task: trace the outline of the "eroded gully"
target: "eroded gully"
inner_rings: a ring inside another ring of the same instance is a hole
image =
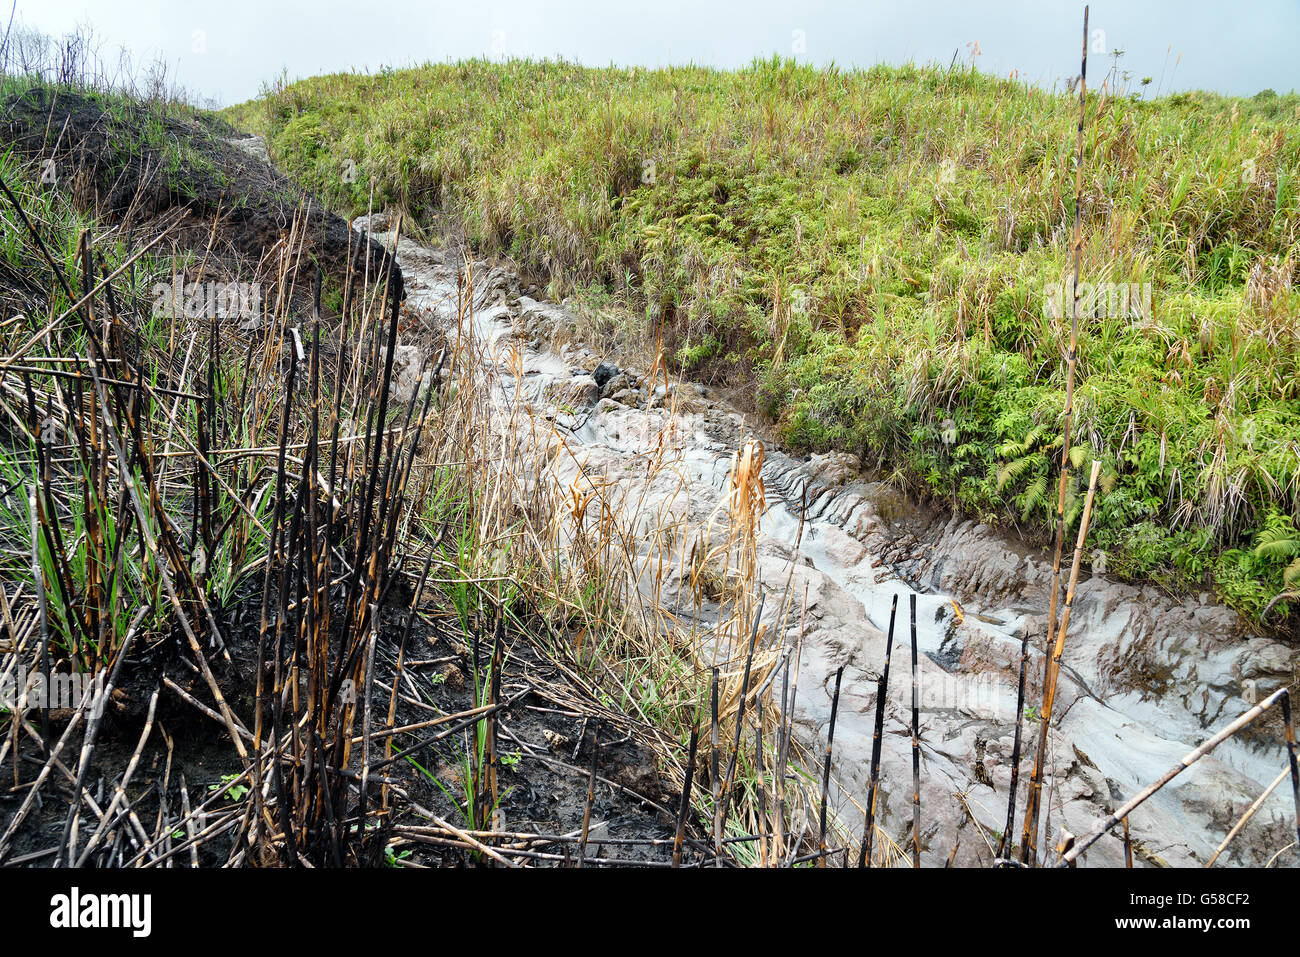
[[[883,484],[862,480],[854,458],[839,453],[799,460],[768,446],[761,471],[767,493],[757,554],[767,624],[793,649],[802,628],[794,723],[812,754],[824,749],[835,670],[844,667],[834,758],[840,813],[848,828],[860,829],[861,815],[848,799],[865,800],[878,679],[884,660],[891,601],[900,598],[886,714],[878,823],[899,848],[908,846],[912,816],[908,601],[916,595],[921,701],[921,864],[942,867],[956,842],[956,865],[988,865],[1005,822],[1022,636],[1044,633],[1051,557],[970,520],[924,508]],[[1042,847],[1056,843],[1062,831],[1087,835],[1115,808],[1267,693],[1296,679],[1297,653],[1285,644],[1249,634],[1235,613],[1199,595],[1181,598],[1093,574],[1081,581],[1075,601],[1045,779]],[[503,399],[530,406],[528,442],[546,445],[551,479],[563,485],[598,475],[639,555],[680,569],[688,542],[719,535],[716,518],[735,450],[751,431],[742,416],[694,385],[654,386],[639,369],[615,369],[580,344],[551,348],[557,332],[574,325],[566,308],[519,295],[520,279],[501,266],[473,263],[473,325]],[[1280,722],[1274,718],[1229,740],[1134,812],[1130,821],[1137,864],[1193,866],[1205,863],[1236,820],[1287,764]],[[435,328],[453,326],[461,307],[456,268],[439,252],[402,238],[396,250],[408,294],[407,307]],[[1289,785],[1275,790],[1220,860],[1220,864],[1263,865],[1296,837]],[[693,619],[717,614],[672,573],[653,587],[640,583],[666,616]],[[1037,728],[1032,710],[1026,723],[1014,839],[1018,841]],[[1123,865],[1123,844],[1116,833],[1102,838],[1085,856],[1086,865]],[[410,345],[397,357],[403,389],[418,388],[420,350]],[[1041,649],[1033,649],[1027,704],[1040,698]],[[376,216],[371,235],[388,246],[394,237]],[[522,370],[503,356],[510,347],[522,357]],[[668,524],[676,530],[667,545],[661,530]],[[1276,861],[1295,864],[1294,849]]]

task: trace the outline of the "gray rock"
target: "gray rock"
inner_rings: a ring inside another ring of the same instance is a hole
[[[260,134],[233,138],[226,141],[253,157],[261,161],[269,164],[270,160],[264,139]]]
[[[603,389],[609,381],[617,376],[619,372],[618,367],[611,363],[607,362],[602,362],[593,370],[592,375],[597,384]]]
[[[424,357],[419,348],[413,345],[397,345],[394,350],[390,396],[393,400],[404,403],[408,402],[418,394],[422,395],[432,382],[434,373],[429,369],[423,369]]]
[[[840,486],[857,478],[861,470],[861,462],[857,455],[845,452],[830,452],[822,455],[814,455],[809,464],[809,469],[819,474],[822,479],[832,487]]]
[[[626,389],[630,388],[631,384],[626,375],[620,372],[601,384],[602,391],[602,395],[607,396],[612,396]],[[600,381],[599,377],[593,376],[599,384]]]
[[[557,404],[579,409],[584,409],[596,403],[601,397],[599,387],[591,376],[584,374],[572,376],[569,380],[552,384],[547,390],[549,398]]]
[[[389,215],[383,212],[375,212],[365,216],[357,217],[353,222],[353,228],[358,231],[366,233],[381,233],[388,232],[392,227]]]

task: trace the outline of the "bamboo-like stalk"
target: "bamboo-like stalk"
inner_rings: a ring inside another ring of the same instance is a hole
[[[126,790],[137,767],[144,748],[153,727],[159,694],[161,685],[152,692],[143,729],[111,802],[105,810],[98,826],[92,833],[83,851],[77,856],[75,837],[66,847],[68,855],[66,860],[69,865],[78,868],[84,866],[97,845],[119,804],[127,799]],[[75,786],[80,793],[84,777]]]
[[[581,838],[579,843],[576,866],[582,869],[586,853],[586,848],[590,830],[590,820],[595,794],[595,786],[598,772],[599,760],[599,747],[600,723],[599,718],[594,724],[592,744],[592,758],[588,780],[581,831]]]
[[[1053,671],[1054,677],[1059,674],[1060,656],[1068,631],[1085,544],[1101,466],[1100,461],[1094,460],[1090,473],[1089,483],[1081,518],[1063,610],[1057,631],[1057,638],[1053,652]]]
[[[721,801],[715,812],[717,816],[716,829],[718,833],[724,833],[726,820],[728,814],[742,742],[749,684],[759,631],[764,602],[761,596],[757,608],[754,614],[749,644],[743,672],[736,717],[736,731],[732,751],[723,781]]]
[[[1237,835],[1252,818],[1265,801],[1290,774],[1289,766],[1283,769],[1242,815],[1227,834],[1205,865],[1206,869],[1212,867],[1219,857]],[[1125,819],[1125,829],[1126,851],[1128,842],[1128,830],[1127,819]]]
[[[485,719],[486,749],[485,761],[486,765],[485,790],[482,813],[483,827],[492,827],[494,811],[499,801],[498,778],[498,712],[490,711]],[[503,665],[504,618],[498,613],[495,631],[489,678],[489,707],[499,703],[500,695],[501,670]]]
[[[782,669],[782,690],[778,715],[775,746],[775,759],[770,832],[772,839],[772,851],[778,861],[783,855],[784,842],[783,838],[785,799],[784,783],[782,779],[784,767],[786,716],[788,704],[790,669],[791,665],[788,654]]]
[[[722,843],[721,822],[717,814],[717,810],[720,804],[720,795],[719,764],[720,758],[719,695],[719,669],[715,666],[711,668],[710,713],[711,722],[710,733],[710,781],[712,805],[714,809],[713,834],[714,840],[714,858],[715,866],[719,866],[722,858]]]
[[[1190,751],[1174,766],[1106,818],[1101,825],[1087,836],[1075,842],[1074,846],[1064,855],[1058,867],[1075,859],[1107,832],[1127,817],[1138,807],[1193,764],[1211,752],[1226,740],[1257,719],[1269,708],[1281,701],[1288,701],[1288,706],[1284,709],[1289,713],[1289,690],[1284,687],[1278,689],[1261,702],[1242,714],[1229,725]],[[1298,776],[1295,754],[1294,731],[1288,737],[1291,770],[1294,784]],[[1297,797],[1297,827],[1300,831],[1300,797]],[[1296,793],[1300,796],[1300,785],[1296,785]]]
[[[1076,133],[1076,171],[1073,237],[1073,273],[1070,340],[1067,355],[1066,398],[1064,414],[1062,451],[1058,489],[1057,517],[1046,642],[1046,647],[1052,647],[1055,639],[1060,585],[1060,574],[1065,532],[1065,506],[1070,464],[1069,457],[1073,428],[1074,394],[1078,342],[1079,288],[1082,248],[1082,221],[1081,214],[1084,132],[1086,113],[1086,78],[1089,8],[1085,5],[1079,94],[1080,98],[1079,115]],[[1038,803],[1045,750],[1046,720],[1040,727],[1039,743],[1027,806],[1026,822],[1022,836],[1022,860],[1029,861],[1034,857],[1039,812]],[[1050,686],[1045,679],[1045,701]]]
[[[871,867],[874,839],[874,822],[878,792],[879,770],[882,746],[883,727],[888,689],[889,673],[899,594],[895,593],[892,599],[884,665],[878,685],[869,782],[863,837],[860,846],[858,867]]]
[[[371,766],[372,772],[395,763],[417,753],[482,721],[484,717],[493,713],[508,711],[515,703],[533,692],[533,688],[527,687],[518,692],[512,697],[495,705],[472,709],[459,715],[449,716],[441,720],[464,717],[461,721],[449,728],[422,740]]]
[[[4,831],[0,833],[0,865],[4,864],[9,853],[12,839],[34,804],[39,800],[40,789],[81,722],[92,707],[101,707],[110,699],[126,656],[130,640],[136,632],[132,629],[122,647],[117,660],[111,669],[103,690],[95,696],[83,695],[67,726],[51,750],[35,780],[31,784],[19,807],[10,818]]]
[[[1131,869],[1133,865],[1132,845],[1128,817],[1123,818],[1123,834],[1125,857],[1125,864],[1126,868]]]
[[[1292,784],[1297,838],[1297,853],[1300,853],[1300,760],[1297,753],[1297,741],[1290,703],[1290,696],[1287,692],[1281,696],[1280,703],[1285,731],[1285,738]]]
[[[364,841],[371,768],[371,745],[375,651],[378,640],[379,622],[377,612],[372,610],[371,627],[365,654],[365,669],[363,687],[362,744],[362,762],[357,815],[360,823],[358,831],[360,838]]]
[[[802,629],[803,615],[806,611],[806,594],[801,615],[800,636],[792,652],[787,658],[783,676],[782,699],[782,709],[779,717],[780,735],[775,773],[776,797],[773,810],[775,818],[773,831],[774,839],[774,857],[780,861],[785,854],[787,807],[785,778],[792,734],[794,705],[797,695],[798,673],[797,667],[802,646]],[[796,672],[791,676],[792,667]]]
[[[280,611],[275,626],[276,639],[273,645],[275,673],[269,695],[264,696],[264,674],[267,657],[267,640],[270,621],[271,583],[284,515],[286,478],[285,459],[298,365],[296,353],[290,351],[281,421],[279,450],[277,455],[276,496],[273,508],[271,540],[269,544],[263,587],[258,643],[255,699],[256,703],[254,734],[254,800],[259,819],[265,817],[269,826],[269,816],[260,805],[262,790],[262,715],[264,702],[269,700],[271,717],[271,778],[276,792],[280,826],[291,847],[296,845],[290,814],[289,794],[285,784],[281,757],[282,719],[282,702],[280,677],[279,636],[283,633],[286,578],[281,577]],[[293,866],[300,865],[294,853]]]
[[[767,820],[767,800],[765,774],[763,729],[763,711],[762,694],[756,696],[756,717],[757,731],[755,743],[755,766],[757,797],[757,821],[759,833],[758,837],[759,863],[760,869],[767,866],[768,853],[766,829]]]
[[[698,719],[693,723],[690,737],[688,758],[685,774],[685,780],[678,812],[672,859],[674,868],[681,867],[681,857],[687,819],[689,815],[691,794],[693,783],[697,752],[699,726]]]
[[[75,793],[80,793],[84,786],[106,704],[104,700],[97,700],[93,706],[86,722],[86,729],[77,766],[77,776],[73,786]],[[80,805],[75,801],[70,804],[64,827],[62,839],[54,866],[62,866],[65,861],[71,863],[76,858],[76,853]],[[153,712],[157,702],[158,690],[154,689],[146,728],[152,728]],[[141,738],[128,771],[133,771],[135,762],[144,746],[147,735]],[[67,857],[62,856],[66,849]],[[124,784],[129,774],[124,777]]]
[[[836,671],[834,688],[823,767],[819,820],[819,834],[818,847],[822,856],[818,858],[818,866],[824,866],[826,850],[826,839],[828,804],[828,795],[831,766],[834,734],[838,711],[841,683],[844,668],[842,664]]]
[[[909,594],[911,649],[912,708],[911,736],[913,773],[913,812],[912,835],[913,841],[912,856],[914,868],[920,868],[920,818],[921,812],[920,789],[919,693],[918,650],[916,623],[916,593]]]
[[[51,673],[49,650],[50,645],[45,577],[40,558],[40,506],[35,487],[31,486],[28,493],[31,522],[31,564],[34,586],[37,598],[38,615],[40,627],[40,652],[41,672],[45,688],[49,689]],[[42,703],[39,714],[43,757],[48,759],[50,754],[49,696],[48,693]],[[36,444],[39,450],[40,442],[39,437]]]
[[[1094,459],[1074,551],[1066,597],[1050,660],[1046,663],[1045,684],[1035,765],[1028,798],[1021,859],[1026,863],[1033,864],[1044,761],[1046,757],[1046,744],[1053,715],[1061,661],[1068,632],[1070,618],[1101,465],[1100,461]]]
[[[1011,834],[1015,825],[1015,817],[1017,793],[1019,779],[1023,733],[1026,684],[1030,642],[1030,629],[1027,624],[1022,638],[1016,710],[1016,720],[1010,766],[1010,776],[1008,806],[1005,824],[997,849],[996,856],[999,860],[1005,859],[1010,847]]]
[[[181,772],[179,778],[182,818],[185,823],[185,831],[189,848],[190,866],[193,870],[199,867],[198,847],[195,843],[196,831],[192,816],[187,783],[183,772]]]

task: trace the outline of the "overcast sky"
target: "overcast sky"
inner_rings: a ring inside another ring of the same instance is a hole
[[[648,65],[691,63],[728,68],[774,53],[820,64],[863,66],[883,63],[971,60],[983,70],[1049,86],[1077,72],[1084,3],[1059,0],[914,0],[890,3],[869,0],[776,3],[769,0],[454,0],[229,0],[181,3],[158,0],[18,0],[16,22],[56,36],[88,23],[102,42],[101,57],[115,64],[119,47],[129,48],[137,63],[162,56],[192,96],[225,105],[256,97],[261,84],[286,70],[291,77],[476,57],[561,57],[590,65]],[[1283,93],[1296,87],[1300,67],[1300,0],[1171,0],[1167,2],[1104,0],[1090,4],[1094,50],[1124,50],[1120,65],[1136,81],[1152,76],[1151,93],[1197,88],[1246,96],[1268,87]],[[1098,54],[1090,63],[1090,86],[1110,69],[1111,60]]]

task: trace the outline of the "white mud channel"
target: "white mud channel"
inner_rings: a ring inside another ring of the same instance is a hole
[[[912,815],[908,595],[917,594],[921,687],[922,865],[942,866],[959,839],[955,865],[988,865],[1006,818],[1021,641],[1026,629],[1042,641],[1051,557],[1020,546],[984,525],[922,509],[886,486],[861,480],[853,457],[833,454],[802,461],[768,448],[763,470],[768,503],[758,550],[767,621],[794,647],[806,595],[795,724],[813,754],[824,749],[835,669],[845,667],[833,747],[841,817],[856,831],[862,818],[847,796],[866,801],[878,674],[883,665],[891,599],[900,596],[885,725],[878,824],[900,848],[909,846]],[[1182,599],[1093,575],[1081,583],[1075,602],[1050,746],[1040,847],[1054,845],[1063,830],[1086,836],[1114,809],[1273,689],[1297,680],[1297,650],[1250,634],[1234,613],[1199,596]],[[691,384],[657,390],[632,369],[599,384],[591,375],[601,358],[578,346],[550,349],[553,333],[574,323],[566,308],[520,296],[517,276],[479,262],[474,269],[474,328],[488,351],[520,348],[524,357],[522,382],[512,377],[504,360],[494,370],[503,395],[528,402],[542,428],[531,440],[565,446],[550,465],[563,485],[585,474],[614,484],[621,524],[631,530],[644,557],[665,546],[647,534],[671,515],[680,523],[679,544],[704,534],[727,482],[732,453],[749,431],[742,417]],[[1237,819],[1287,765],[1280,719],[1275,717],[1229,740],[1131,814],[1136,865],[1203,865]],[[1278,852],[1295,840],[1295,813],[1288,781],[1274,791],[1217,864],[1296,866],[1297,850]],[[444,329],[458,314],[457,271],[436,251],[402,239],[397,251],[412,310]],[[653,595],[667,615],[696,616],[695,598],[675,578]],[[1026,721],[1014,839],[1018,842],[1038,725]],[[1086,866],[1124,865],[1119,832],[1104,837],[1083,856]],[[1040,700],[1041,648],[1033,648],[1027,705]],[[400,373],[414,389],[418,352],[407,348]],[[373,237],[389,246],[393,238],[375,216]],[[787,581],[796,613],[780,618]],[[801,502],[808,504],[797,550]]]

